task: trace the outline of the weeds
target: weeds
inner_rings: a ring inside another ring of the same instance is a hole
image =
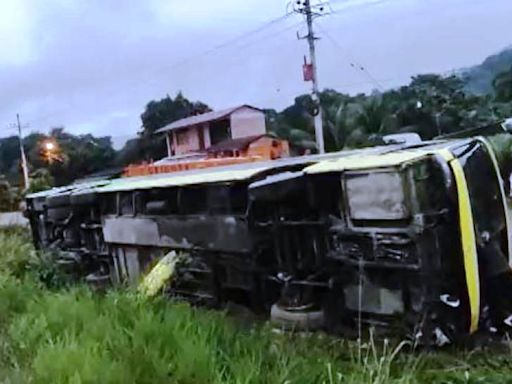
[[[29,268],[29,265],[35,261],[36,253],[31,244],[28,235],[26,231],[14,228],[10,229],[0,231],[0,273],[13,275],[17,277],[24,277]]]
[[[508,354],[501,356],[488,355],[477,357],[460,352],[453,354],[419,355],[402,351],[407,345],[373,341],[373,336],[365,343],[348,342],[317,333],[304,335],[274,333],[264,325],[247,325],[242,327],[224,313],[198,309],[161,298],[147,300],[132,292],[115,290],[99,296],[84,287],[50,290],[39,281],[46,266],[27,243],[26,234],[18,232],[0,233],[0,382],[15,383],[212,383],[317,383],[334,384],[373,383],[450,383],[507,382],[512,369]]]

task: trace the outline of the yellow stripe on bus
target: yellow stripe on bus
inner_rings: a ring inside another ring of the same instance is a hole
[[[480,309],[480,287],[477,252],[473,218],[469,197],[469,193],[467,184],[462,165],[447,149],[439,151],[440,153],[449,164],[454,174],[458,198],[459,212],[459,223],[461,235],[464,263],[465,274],[470,307],[471,318],[470,323],[470,333],[475,332],[478,328]]]

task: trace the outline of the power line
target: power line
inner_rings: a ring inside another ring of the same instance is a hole
[[[166,70],[186,64],[191,61],[229,47],[238,46],[239,50],[255,44],[261,40],[268,39],[267,35],[261,36],[256,40],[250,41],[244,44],[240,44],[244,41],[251,38],[289,18],[291,12],[273,19],[272,19],[257,27],[232,38],[222,43],[216,45],[204,51],[187,58],[182,59],[168,65],[163,66],[159,69],[151,71],[148,75],[153,76],[155,82],[160,80],[155,77],[155,72]],[[343,9],[332,9],[332,14],[334,15],[347,13],[363,7],[378,5],[391,2],[389,0],[376,0],[376,1],[357,4],[354,2],[348,2],[347,6]],[[376,84],[381,90],[382,88],[377,79],[372,76],[367,69],[355,60],[351,60],[354,68],[364,73],[372,83]],[[46,120],[50,117],[62,113],[58,111],[42,117],[42,118],[31,120],[34,124]],[[345,50],[327,33],[326,37],[341,50]],[[344,0],[331,0],[331,2],[336,4],[343,3]],[[279,34],[290,29],[295,27],[295,24],[282,30]],[[482,0],[473,0],[469,4],[482,3]],[[128,81],[123,84],[124,88],[131,83],[133,81]],[[136,79],[132,79],[138,83],[149,84]],[[72,107],[68,107],[63,110],[68,110]],[[126,87],[121,91],[126,92]]]
[[[281,88],[279,91],[279,95],[270,96],[265,98],[251,101],[252,104],[257,105],[274,101],[284,97],[296,97],[301,96],[307,94],[306,90],[303,92],[298,90],[292,91],[283,91]],[[331,83],[328,88],[343,93],[343,92],[337,89],[343,89],[348,87],[352,87],[364,85],[371,83],[371,81],[367,80],[360,81],[348,82],[335,83]],[[404,77],[390,77],[392,78],[379,79],[379,82],[383,84],[391,84],[400,81],[404,80]],[[344,93],[345,94],[349,95],[349,93]]]
[[[287,12],[286,14],[270,20],[259,26],[258,27],[243,33],[220,44],[214,46],[201,52],[174,62],[168,65],[163,66],[144,75],[152,75],[153,79],[149,83],[159,81],[154,75],[157,73],[181,66],[205,56],[234,45],[241,41],[259,33],[285,20],[293,14],[293,12]],[[246,48],[260,41],[283,33],[301,24],[302,23],[296,23],[272,34],[264,36],[238,47],[240,49]],[[45,115],[41,118],[31,120],[30,122],[35,124],[38,122],[46,120],[50,117],[57,115],[67,110],[71,109],[71,107],[67,107],[58,112],[53,112],[49,114]],[[132,86],[147,85],[148,82],[144,83],[137,79],[132,80],[124,83],[125,87],[128,83],[128,87]]]
[[[14,125],[10,124],[8,125],[4,128],[3,132],[11,132],[13,133],[17,131],[17,129]]]
[[[344,2],[346,6],[343,8],[338,8],[338,9],[330,7],[330,14],[341,14],[347,12],[347,10],[354,9],[360,9],[369,7],[386,3],[388,3],[392,0],[376,0],[360,3],[355,3],[348,2],[348,4],[346,0],[330,0],[330,4],[332,5],[334,3],[340,2]]]
[[[153,79],[149,83],[159,81],[154,75],[159,72],[184,65],[194,60],[213,53],[231,46],[235,46],[240,42],[257,34],[285,20],[295,12],[287,12],[286,14],[270,20],[259,26],[213,47],[191,56],[180,60],[147,73],[147,75],[152,75]],[[240,49],[244,49],[261,41],[280,34],[301,24],[302,23],[296,23],[270,35],[263,36],[256,40],[251,41],[238,47]],[[71,109],[73,107],[67,107],[60,111],[51,113],[36,119],[30,120],[31,123],[36,124],[46,120],[51,117],[60,114],[64,111]],[[124,86],[141,85],[147,85],[148,82],[144,83],[136,79],[124,83]],[[322,3],[318,5],[328,4],[326,3]]]
[[[286,13],[286,14],[271,20],[256,28],[252,30],[246,32],[233,38],[226,41],[225,42],[213,47],[205,52],[204,54],[208,54],[212,51],[222,49],[252,35],[256,34],[268,28],[269,27],[282,21],[289,17],[293,13]]]
[[[354,4],[349,3],[347,7],[338,9],[332,7],[330,14],[335,15],[343,15],[349,10],[354,9],[352,10],[359,9],[380,5],[391,5],[392,0],[375,0],[364,3]],[[442,14],[442,11],[449,9],[448,7],[442,7],[438,5],[430,8],[407,13],[408,16],[413,15],[422,15],[434,13],[438,14]],[[501,0],[464,0],[464,7],[468,9],[468,6],[483,4],[489,4],[487,3],[492,2],[503,1]],[[342,2],[347,0],[330,0],[331,4],[334,2]],[[460,12],[460,7],[452,9],[459,14]],[[402,16],[396,16],[391,19],[396,19]]]
[[[302,22],[298,22],[272,33],[263,35],[258,38],[238,47],[238,51],[239,51],[252,46],[264,40],[278,36],[293,29],[302,24]],[[246,55],[242,53],[242,54],[239,53],[238,55],[229,57],[228,60],[235,61],[241,58],[248,59]],[[265,47],[269,47],[269,44],[265,44]]]
[[[263,40],[273,37],[278,36],[293,29],[302,24],[302,22],[297,22],[270,34],[263,35],[256,40],[249,41],[249,42],[243,45],[239,46],[239,51],[249,47],[254,45]],[[28,121],[33,125],[38,125],[52,117],[59,115],[68,110],[74,108],[69,106],[57,111],[55,111],[42,116],[42,117]],[[230,56],[229,59],[230,62],[238,62],[240,58],[246,59],[247,56],[244,56],[243,54],[239,54],[236,56]],[[145,83],[145,85],[151,84],[153,82],[159,81],[159,78],[155,78],[148,83]],[[228,68],[232,66],[232,64],[225,64],[224,68]],[[268,43],[265,47],[269,47]],[[176,64],[180,65],[181,63]]]
[[[324,28],[319,25],[318,27],[321,32],[327,37],[329,41],[343,53],[347,57],[349,61],[349,65],[357,71],[364,73],[367,77],[381,92],[385,90],[383,87],[374,76],[370,73],[368,69],[358,61],[354,59],[342,45],[329,34]]]
[[[292,13],[286,13],[286,14],[271,20],[270,20],[256,28],[241,34],[222,43],[214,46],[210,48],[198,53],[181,59],[176,61],[175,62],[152,71],[150,75],[154,75],[157,72],[165,71],[173,68],[178,67],[200,58],[231,46],[236,45],[240,41],[249,37],[255,35],[268,28],[288,18]]]

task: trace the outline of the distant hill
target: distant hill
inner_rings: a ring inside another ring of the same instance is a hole
[[[492,83],[494,78],[499,74],[508,70],[512,67],[512,46],[511,46],[494,55],[488,57],[479,65],[464,69],[460,71],[461,77],[467,82],[466,90],[477,95],[492,94],[493,92]]]

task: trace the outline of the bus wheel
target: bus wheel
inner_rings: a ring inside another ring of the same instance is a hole
[[[282,308],[277,304],[273,304],[271,308],[271,315],[270,313],[271,323],[273,324],[278,328],[284,330],[309,331],[317,330],[322,328],[324,324],[324,310],[299,311],[295,311]]]

